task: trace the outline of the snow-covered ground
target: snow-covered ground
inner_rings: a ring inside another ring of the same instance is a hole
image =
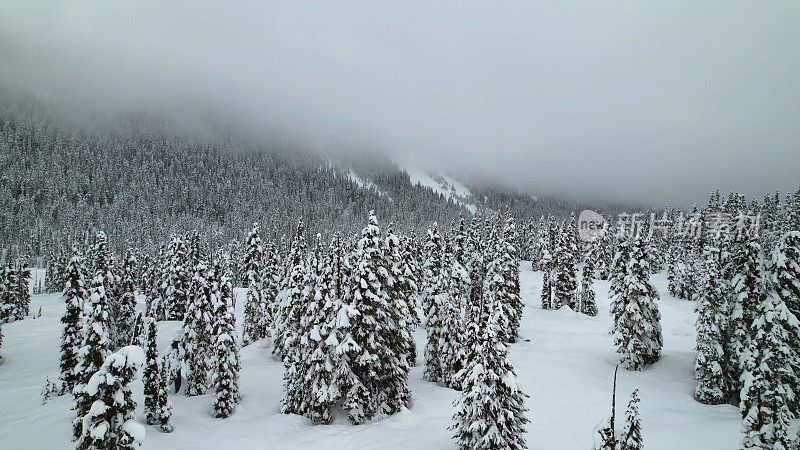
[[[261,342],[242,349],[241,389],[244,399],[234,415],[227,419],[211,418],[212,395],[195,397],[173,396],[175,432],[163,434],[154,427],[147,427],[144,449],[251,448],[292,449],[442,449],[455,448],[448,427],[456,392],[421,379],[422,366],[414,367],[409,379],[414,401],[412,408],[390,418],[359,426],[350,426],[342,416],[332,425],[313,426],[305,418],[279,413],[283,365],[271,358],[269,349]],[[608,331],[610,324],[607,282],[596,282],[600,314],[596,317],[583,316],[565,308],[558,311],[543,311],[539,304],[541,273],[530,271],[528,263],[523,263],[521,276],[522,290],[526,305],[521,328],[521,341],[512,346],[511,358],[528,398],[528,447],[535,449],[591,449],[593,427],[610,412],[610,389],[616,357]],[[662,360],[640,373],[619,370],[617,404],[618,420],[624,417],[624,409],[633,387],[640,388],[644,443],[646,449],[733,449],[738,448],[740,420],[737,408],[728,405],[706,406],[693,400],[694,316],[691,303],[667,296],[665,275],[659,274],[652,278],[662,297],[658,303],[663,317],[664,349]],[[65,449],[75,447],[70,441],[71,397],[57,397],[42,406],[40,392],[48,376],[54,380],[58,375],[61,302],[58,295],[39,295],[34,297],[30,309],[43,311],[42,317],[4,325],[5,339],[0,354],[0,449]],[[179,324],[175,322],[159,323],[160,350],[164,351]],[[134,385],[141,419],[142,387],[140,380]],[[245,291],[238,290],[237,314],[240,322]],[[420,355],[424,346],[424,331],[416,333]]]

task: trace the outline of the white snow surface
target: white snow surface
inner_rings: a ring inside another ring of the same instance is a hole
[[[377,185],[370,180],[365,180],[362,178],[351,169],[348,173],[348,178],[361,188],[367,190],[371,190],[375,191],[378,195],[383,196],[387,196],[389,195],[379,189],[378,189]]]
[[[211,416],[213,393],[195,397],[172,395],[174,432],[168,435],[149,425],[142,449],[321,449],[455,449],[449,427],[457,392],[422,379],[425,331],[416,331],[420,365],[412,369],[409,381],[414,403],[410,409],[369,424],[352,426],[340,415],[332,425],[313,425],[303,417],[279,413],[283,366],[271,357],[268,341],[259,341],[241,350],[241,392],[244,398],[231,418],[217,419]],[[531,396],[526,401],[529,419],[526,438],[531,449],[591,449],[594,427],[610,413],[610,391],[616,355],[608,331],[610,327],[608,282],[596,281],[595,286],[600,314],[596,317],[581,316],[567,308],[551,312],[540,308],[541,274],[523,262],[521,275],[522,293],[526,303],[518,343],[511,345],[510,356],[523,391]],[[639,388],[644,444],[646,449],[736,449],[741,438],[738,408],[727,405],[708,406],[696,402],[692,396],[696,385],[693,370],[695,337],[693,303],[672,298],[666,292],[666,276],[662,272],[652,278],[662,297],[658,302],[663,317],[664,345],[662,360],[640,372],[619,371],[617,401],[617,427],[621,430],[626,402],[635,386]],[[71,449],[71,396],[54,397],[44,406],[39,395],[47,377],[57,380],[63,303],[58,294],[33,296],[31,310],[42,306],[42,317],[2,325],[5,337],[0,356],[0,449]],[[163,355],[180,322],[159,322],[159,350]],[[135,419],[144,424],[141,378],[131,385],[138,405]],[[246,290],[237,289],[237,320],[240,325]]]
[[[446,175],[437,173],[436,176],[443,179],[443,182],[438,181],[425,171],[414,165],[409,163],[398,163],[399,167],[409,174],[411,184],[414,185],[418,184],[432,189],[433,191],[442,195],[447,199],[451,199],[467,208],[473,215],[478,208],[473,204],[469,204],[464,201],[472,195],[468,188],[458,181]]]

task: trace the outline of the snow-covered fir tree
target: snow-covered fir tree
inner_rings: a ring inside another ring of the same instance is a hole
[[[742,240],[737,240],[732,243],[728,272],[733,277],[729,280],[730,288],[730,294],[728,298],[728,321],[724,351],[726,363],[723,368],[729,392],[728,397],[734,404],[738,404],[742,387],[742,376],[745,370],[746,354],[749,343],[751,327],[756,314],[755,310],[764,294],[763,277],[761,262],[761,247],[756,237],[752,237]]]
[[[0,284],[0,322],[8,322],[16,319],[17,313],[18,294],[19,282],[18,271],[16,267],[9,261],[8,265],[2,269],[2,284]]]
[[[386,272],[387,284],[386,289],[390,303],[390,320],[395,324],[396,328],[395,334],[389,337],[396,353],[402,355],[409,367],[413,365],[416,358],[416,346],[413,336],[415,324],[413,318],[414,312],[411,306],[411,297],[415,294],[416,286],[414,280],[407,277],[408,267],[405,262],[400,238],[395,233],[392,226],[390,225],[383,243],[384,265]]]
[[[446,317],[449,298],[447,291],[447,272],[443,255],[441,239],[437,225],[435,222],[428,232],[428,236],[425,246],[425,261],[423,267],[424,275],[422,299],[426,320],[427,337],[425,351],[425,369],[422,377],[429,381],[436,382],[443,381],[445,361],[442,352],[445,338],[443,329]]]
[[[172,414],[172,403],[168,396],[168,384],[171,377],[171,373],[168,361],[164,358],[162,358],[159,364],[160,369],[159,380],[159,384],[157,396],[158,414],[158,422],[159,428],[162,432],[167,433],[174,431],[174,427],[171,422]]]
[[[294,238],[292,242],[288,258],[287,275],[284,279],[277,300],[277,310],[273,322],[273,352],[284,360],[286,355],[296,344],[299,338],[297,330],[307,294],[306,290],[307,272],[305,230],[302,221],[298,223]]]
[[[760,301],[755,310],[756,314],[750,330],[751,335],[743,377],[744,382],[741,394],[740,410],[743,418],[742,430],[744,435],[741,449],[761,448],[792,449],[797,448],[797,442],[790,424],[797,416],[791,405],[796,399],[796,390],[800,382],[797,369],[800,365],[800,355],[796,352],[800,324],[779,295],[773,290]]]
[[[18,273],[16,293],[16,299],[14,307],[14,316],[15,320],[21,320],[28,316],[30,312],[30,307],[31,297],[30,293],[31,275],[31,270],[26,260],[20,266]]]
[[[321,266],[322,260],[321,237],[317,235],[316,245],[303,266],[297,286],[296,300],[292,300],[287,309],[282,359],[284,367],[284,374],[283,378],[284,394],[281,407],[282,413],[306,414],[308,405],[306,399],[309,394],[306,383],[306,377],[309,372],[309,352],[311,346],[307,336],[311,331],[304,328],[304,320],[309,304],[313,304],[316,295],[315,287],[322,270]]]
[[[182,237],[174,235],[165,253],[166,267],[164,293],[165,297],[164,302],[164,309],[167,320],[184,320],[187,305],[191,300],[189,296],[190,287],[194,273],[194,267],[191,267],[187,258],[187,247],[185,242]]]
[[[616,438],[616,450],[640,450],[644,447],[641,433],[641,420],[639,416],[639,402],[638,389],[634,389],[627,407],[625,418],[625,424],[620,435]]]
[[[640,370],[645,365],[659,360],[663,341],[661,331],[660,314],[655,301],[658,297],[658,293],[649,281],[650,274],[648,260],[645,251],[644,238],[640,236],[636,238],[630,250],[630,257],[625,266],[626,273],[621,280],[621,285],[613,291],[612,314],[615,318],[614,343],[620,356],[620,362],[629,370]],[[622,258],[622,254],[617,254]]]
[[[79,352],[82,346],[83,335],[82,324],[82,310],[87,299],[88,295],[85,285],[85,269],[77,248],[73,248],[73,255],[67,264],[66,273],[67,280],[64,287],[63,295],[65,303],[65,312],[61,319],[62,329],[60,368],[61,372],[60,376],[61,388],[61,393],[71,393],[76,384],[78,375],[77,370],[79,359]]]
[[[239,374],[240,370],[239,355],[239,347],[235,325],[235,319],[233,305],[233,288],[220,260],[215,260],[209,276],[212,286],[212,302],[214,322],[213,330],[214,370],[212,381],[215,396],[213,410],[214,417],[222,418],[229,417],[234,411],[240,399],[239,388]]]
[[[628,272],[628,263],[630,259],[630,244],[627,239],[622,239],[617,246],[617,251],[613,258],[613,262],[609,270],[609,274],[608,278],[609,284],[610,312],[612,319],[612,334],[624,309],[623,296],[626,285],[626,279]]]
[[[563,305],[558,302],[558,297],[555,296],[555,271],[556,265],[555,254],[555,250],[557,230],[554,224],[548,220],[548,227],[541,239],[542,255],[541,261],[539,265],[542,271],[543,276],[541,296],[541,305],[542,309],[558,309]]]
[[[770,283],[784,302],[790,311],[796,318],[800,318],[800,231],[788,231],[781,239],[773,252],[769,270],[771,276]],[[800,347],[795,349],[800,352]]]
[[[724,342],[726,322],[726,304],[723,289],[723,281],[720,272],[720,250],[713,247],[707,247],[705,253],[704,282],[699,292],[695,309],[698,315],[696,323],[697,333],[697,343],[696,348],[698,352],[695,364],[695,376],[698,382],[695,392],[695,398],[702,403],[711,404],[723,403],[726,399],[728,393],[724,370],[726,359],[724,352]]]
[[[212,281],[207,278],[207,266],[201,261],[196,266],[196,270],[189,291],[189,303],[186,309],[183,325],[183,332],[180,344],[180,350],[186,384],[185,394],[189,396],[204,394],[207,388],[212,354],[213,312]]]
[[[380,235],[376,217],[371,211],[368,224],[364,229],[358,244],[352,279],[352,306],[357,313],[350,319],[350,331],[354,345],[350,347],[348,357],[355,380],[345,395],[343,406],[352,422],[358,424],[370,419],[378,413],[391,415],[410,404],[410,392],[407,385],[408,365],[403,355],[396,353],[390,342],[394,333],[390,300],[384,287],[387,281]]]
[[[81,429],[77,445],[77,449],[119,450],[138,449],[144,439],[146,431],[142,425],[135,421],[134,414],[136,406],[130,384],[136,377],[145,360],[143,350],[137,346],[127,346],[107,356],[98,371],[90,378],[85,387],[85,393],[91,406],[83,415],[78,417]]]
[[[501,252],[499,256],[502,258],[503,276],[506,284],[506,295],[504,298],[504,306],[507,312],[509,319],[509,328],[504,335],[506,342],[515,342],[518,337],[520,324],[524,305],[521,298],[520,281],[518,239],[515,222],[512,216],[508,212],[503,232]]]
[[[135,253],[133,249],[128,249],[123,260],[123,264],[119,280],[117,301],[114,310],[115,336],[115,340],[118,347],[128,345],[132,343],[136,301],[135,293],[136,289],[136,279],[137,261]]]
[[[160,419],[159,390],[161,386],[159,360],[157,344],[157,328],[156,321],[150,318],[146,318],[145,330],[145,365],[143,373],[144,395],[144,404],[145,422],[150,425],[158,424]]]
[[[455,402],[455,411],[450,429],[455,432],[454,437],[459,447],[463,449],[522,449],[527,447],[524,437],[525,424],[529,422],[525,415],[526,410],[524,404],[526,395],[522,392],[513,369],[507,358],[507,347],[500,337],[499,330],[501,326],[502,307],[497,297],[498,293],[504,290],[502,259],[495,257],[488,265],[486,277],[486,285],[483,307],[487,309],[486,322],[482,324],[480,337],[477,343],[475,361],[468,370],[460,397]],[[499,247],[493,252],[496,256],[500,251]]]
[[[445,291],[440,297],[442,312],[440,318],[439,339],[440,347],[439,351],[442,363],[442,381],[448,386],[457,389],[461,386],[455,376],[463,366],[467,357],[466,349],[464,345],[463,326],[463,312],[469,285],[468,273],[459,261],[454,250],[445,252],[444,259],[447,272]]]
[[[261,242],[259,225],[256,223],[248,236],[243,264],[243,268],[247,285],[247,289],[243,326],[243,345],[247,345],[266,336],[269,325],[268,319],[269,315],[267,302],[262,292],[263,286],[262,282],[264,254]]]
[[[553,282],[553,293],[556,305],[565,305],[578,309],[574,306],[577,287],[576,271],[574,258],[577,250],[574,246],[573,240],[570,236],[570,228],[563,225],[558,231],[556,237],[553,255],[553,267],[554,273]]]
[[[88,384],[91,377],[98,371],[113,348],[109,330],[110,326],[109,301],[105,291],[104,282],[104,274],[109,272],[102,266],[97,266],[96,273],[92,281],[87,300],[84,303],[83,311],[82,344],[78,354],[78,363],[75,369],[76,383],[73,389],[74,407],[76,414],[76,419],[73,423],[73,433],[77,440],[81,435],[83,426],[81,420],[89,411],[92,406],[92,400],[87,391]]]
[[[594,275],[594,260],[589,257],[588,256],[582,270],[581,285],[578,297],[577,311],[590,316],[596,316],[598,313],[598,308],[596,302],[596,295],[593,287]]]

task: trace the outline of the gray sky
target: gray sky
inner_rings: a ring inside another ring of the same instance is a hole
[[[178,111],[206,104],[256,130],[279,134],[320,149],[347,146],[378,149],[426,166],[485,174],[520,188],[581,198],[606,198],[681,205],[704,200],[711,189],[736,190],[759,197],[768,192],[794,190],[800,183],[800,2],[702,1],[547,2],[379,1],[337,2],[281,1],[259,2],[27,2],[11,0],[0,2],[0,79],[45,94],[67,98],[92,106],[126,109],[148,107]]]

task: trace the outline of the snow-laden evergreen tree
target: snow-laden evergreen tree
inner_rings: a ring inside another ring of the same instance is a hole
[[[116,334],[116,342],[118,347],[128,345],[132,343],[136,301],[135,293],[137,262],[136,256],[134,250],[129,248],[126,253],[124,259],[118,287],[119,294],[114,313],[114,318]]]
[[[301,220],[297,226],[294,238],[292,242],[288,258],[288,270],[277,299],[277,312],[273,321],[273,353],[284,359],[286,354],[296,343],[298,339],[297,330],[304,305],[306,283],[307,279],[305,230]]]
[[[444,254],[445,267],[448,273],[445,282],[445,293],[440,296],[442,312],[440,319],[439,340],[440,346],[439,351],[442,363],[442,380],[446,386],[456,389],[460,389],[460,382],[455,378],[455,374],[461,370],[468,356],[464,345],[463,326],[463,310],[467,300],[469,280],[466,270],[457,259],[455,253],[449,251]],[[507,309],[508,304],[502,306]]]
[[[338,374],[341,364],[337,349],[339,342],[337,324],[342,305],[340,296],[342,283],[341,276],[341,245],[337,234],[332,240],[327,254],[321,255],[320,262],[312,267],[313,272],[310,277],[312,293],[301,318],[299,347],[302,358],[291,378],[285,378],[286,394],[301,396],[299,399],[285,398],[284,403],[291,406],[296,412],[310,418],[314,424],[324,424],[331,423],[333,419],[333,409],[341,397]]]
[[[660,314],[655,301],[658,297],[658,293],[649,281],[650,274],[648,260],[645,251],[644,239],[640,236],[634,242],[630,250],[630,257],[626,265],[626,273],[618,290],[613,292],[612,315],[616,317],[614,336],[614,343],[620,356],[620,362],[629,370],[640,370],[645,365],[659,360],[663,341],[660,322]]]
[[[594,265],[595,261],[591,258],[591,252],[587,257],[586,261],[582,270],[581,287],[578,296],[578,301],[577,310],[582,313],[591,316],[596,316],[598,313],[598,308],[596,303],[595,292],[593,288],[594,274]]]
[[[143,374],[144,394],[144,404],[145,422],[150,425],[154,425],[159,423],[160,419],[159,391],[161,384],[160,375],[159,358],[157,344],[157,328],[155,320],[147,317],[145,328],[146,339],[145,340],[145,365]]]
[[[181,236],[173,236],[165,255],[167,262],[166,268],[164,294],[165,294],[164,309],[168,320],[184,320],[187,305],[191,300],[189,297],[189,292],[195,268],[190,266],[187,256],[187,245]]]
[[[422,302],[425,313],[427,336],[425,352],[425,359],[426,363],[423,378],[429,381],[436,382],[443,380],[445,363],[442,351],[445,337],[443,335],[449,297],[447,291],[447,271],[443,255],[441,239],[439,233],[438,226],[435,222],[428,232],[428,236],[425,246],[425,261],[423,266],[424,274],[424,288]]]
[[[777,292],[771,291],[756,307],[756,313],[750,332],[751,336],[743,378],[744,382],[741,394],[740,408],[743,420],[742,430],[744,435],[741,448],[746,449],[796,449],[798,444],[791,428],[791,423],[797,416],[791,405],[796,401],[797,387],[800,383],[797,370],[800,366],[800,355],[796,352],[800,324]]]
[[[243,326],[243,345],[247,345],[266,336],[269,325],[268,320],[268,306],[262,292],[263,286],[262,278],[264,254],[259,233],[259,224],[255,223],[246,243],[246,251],[243,263],[243,267],[248,288],[246,298]]]
[[[62,327],[60,370],[61,393],[71,393],[76,384],[78,375],[77,368],[79,360],[79,352],[82,346],[83,335],[82,324],[82,310],[87,299],[88,295],[85,285],[85,269],[77,248],[73,248],[73,255],[66,268],[66,275],[67,279],[64,289],[63,295],[65,303],[65,312],[61,319]]]
[[[8,322],[16,318],[16,307],[18,295],[17,292],[19,285],[18,271],[9,260],[8,265],[2,270],[3,274],[2,279],[3,282],[0,286],[0,322]]]
[[[73,392],[76,419],[73,423],[73,432],[76,440],[81,436],[83,426],[81,420],[89,411],[92,406],[92,400],[86,390],[90,379],[101,367],[112,349],[112,344],[109,330],[110,326],[109,301],[105,293],[104,276],[108,272],[103,266],[98,266],[88,294],[88,299],[84,302],[82,332],[83,337],[81,347],[78,353],[78,363],[75,368],[76,382]]]
[[[172,404],[168,396],[168,384],[171,377],[171,373],[169,364],[166,358],[162,358],[159,364],[160,369],[159,380],[159,385],[157,398],[158,412],[158,424],[161,431],[167,433],[174,431],[174,427],[171,422],[172,412]]]
[[[541,261],[539,265],[543,274],[543,278],[541,296],[541,303],[542,309],[558,309],[563,305],[557,302],[557,298],[555,295],[555,270],[556,266],[555,253],[556,238],[557,230],[554,224],[549,219],[547,230],[541,238],[542,256]]]
[[[472,367],[477,359],[480,348],[479,344],[482,331],[487,321],[488,309],[483,307],[484,299],[485,257],[483,248],[471,238],[468,250],[470,254],[468,265],[469,277],[471,281],[465,307],[463,332],[461,342],[466,356],[459,371],[454,374],[451,387],[459,390],[463,388],[467,375],[471,372]]]
[[[31,275],[31,270],[26,260],[20,266],[18,273],[18,285],[16,291],[16,300],[14,310],[14,316],[15,320],[21,320],[28,316],[30,312],[30,307],[31,297],[30,293]]]
[[[183,333],[180,344],[180,351],[183,367],[183,373],[186,384],[186,395],[191,396],[203,394],[207,390],[212,354],[213,316],[212,281],[207,278],[208,273],[206,264],[201,261],[196,266],[196,270],[189,291],[189,297],[190,301],[186,309],[183,324]]]
[[[630,260],[630,244],[625,238],[617,244],[617,251],[614,257],[613,262],[609,270],[608,280],[609,282],[610,313],[612,318],[612,334],[624,309],[624,295],[626,284],[626,279],[628,272],[628,263]]]
[[[407,385],[408,365],[403,355],[396,353],[390,342],[395,332],[391,318],[394,314],[385,288],[387,277],[379,230],[376,217],[371,211],[368,224],[364,229],[358,244],[352,280],[352,306],[357,313],[350,319],[350,331],[353,342],[348,355],[355,381],[345,395],[343,406],[352,422],[358,424],[370,419],[378,413],[391,415],[410,404],[410,392]]]
[[[108,299],[109,311],[112,321],[110,325],[109,332],[114,336],[116,332],[113,321],[113,316],[116,312],[116,308],[119,298],[119,276],[115,269],[115,263],[113,255],[109,246],[108,239],[105,233],[101,231],[95,235],[95,242],[91,252],[93,257],[92,264],[92,270],[95,275],[102,271],[105,292]]]
[[[412,317],[415,313],[412,309],[410,300],[416,289],[413,279],[409,279],[406,274],[409,269],[405,264],[400,238],[395,234],[392,226],[390,225],[383,243],[384,263],[387,272],[386,276],[387,282],[386,290],[389,297],[390,307],[390,319],[397,327],[396,332],[390,337],[395,353],[402,355],[409,367],[413,365],[416,358],[416,346],[413,336],[415,322]]]
[[[159,249],[158,258],[149,266],[147,266],[146,278],[149,282],[144,285],[142,289],[145,293],[145,315],[153,318],[158,321],[162,320],[166,320],[166,300],[167,296],[166,291],[169,281],[169,266],[170,260],[167,256],[167,246],[162,244]]]
[[[541,262],[543,255],[542,241],[541,239],[546,229],[545,220],[544,216],[542,215],[537,223],[534,227],[529,239],[528,245],[532,269],[534,271],[541,270]]]
[[[627,407],[625,418],[625,424],[621,433],[617,438],[616,450],[641,450],[643,446],[641,431],[641,420],[639,416],[639,405],[638,389],[634,389]]]
[[[509,318],[509,329],[503,334],[507,343],[515,342],[518,337],[520,323],[524,306],[521,297],[519,263],[519,251],[517,247],[518,239],[515,222],[512,216],[507,213],[506,223],[503,232],[500,256],[502,258],[503,276],[506,283],[506,295],[504,299],[504,307]]]
[[[525,424],[529,422],[525,415],[524,400],[526,396],[519,386],[516,375],[507,357],[507,347],[500,337],[499,331],[503,314],[501,304],[496,295],[505,289],[503,276],[502,259],[496,256],[488,265],[486,277],[486,285],[483,307],[487,312],[475,350],[476,358],[464,378],[463,390],[460,396],[455,402],[455,411],[450,429],[455,432],[454,437],[461,449],[522,449],[527,447],[524,437]],[[497,255],[502,250],[497,247],[492,254]]]
[[[321,239],[318,234],[316,245],[308,257],[300,275],[295,299],[289,298],[293,303],[288,304],[284,333],[282,361],[284,365],[284,374],[283,378],[284,396],[281,407],[283,413],[292,413],[302,415],[306,413],[308,392],[306,384],[306,377],[308,373],[310,346],[303,325],[303,319],[309,304],[314,302],[315,292],[315,286],[321,272]]]
[[[556,305],[565,305],[570,306],[573,310],[577,309],[574,304],[576,295],[577,285],[575,263],[574,259],[577,251],[570,236],[570,231],[569,227],[563,226],[557,231],[553,257],[553,271],[554,269],[553,288]]]
[[[91,406],[84,415],[77,417],[81,427],[77,449],[118,450],[139,449],[146,432],[143,426],[134,420],[134,414],[136,406],[130,384],[136,377],[145,360],[143,350],[137,346],[127,346],[107,356],[98,371],[90,378],[85,387],[85,393]]]
[[[262,298],[267,306],[267,323],[269,327],[266,333],[269,334],[274,328],[274,319],[278,313],[278,296],[283,278],[281,258],[282,258],[278,248],[274,242],[268,241],[264,246],[264,261],[262,265],[261,283],[262,287],[261,292]]]
[[[220,260],[214,261],[209,277],[212,284],[212,291],[211,300],[214,313],[213,343],[215,354],[215,366],[212,380],[215,396],[213,410],[214,417],[222,418],[229,417],[234,411],[240,399],[239,388],[239,374],[240,370],[239,355],[239,345],[237,341],[233,303],[233,288]]]
[[[725,402],[728,392],[725,378],[724,367],[727,361],[724,352],[724,341],[726,322],[726,304],[719,264],[720,254],[719,248],[707,247],[705,252],[704,283],[699,292],[695,309],[698,315],[696,323],[697,333],[697,342],[696,349],[698,353],[695,364],[695,376],[698,382],[695,392],[695,398],[702,403],[709,404],[719,404]]]
[[[788,231],[781,239],[773,252],[772,259],[770,263],[770,271],[771,277],[770,282],[778,294],[785,303],[789,310],[796,318],[800,318],[800,231]],[[800,347],[795,349],[800,352]]]
[[[728,397],[734,404],[738,404],[743,382],[742,377],[745,370],[746,354],[749,343],[751,327],[756,314],[755,310],[764,294],[760,244],[755,236],[741,241],[734,241],[731,251],[729,274],[731,274],[729,304],[728,308],[729,316],[724,349],[726,363],[723,368],[726,375],[726,384],[729,389]]]

